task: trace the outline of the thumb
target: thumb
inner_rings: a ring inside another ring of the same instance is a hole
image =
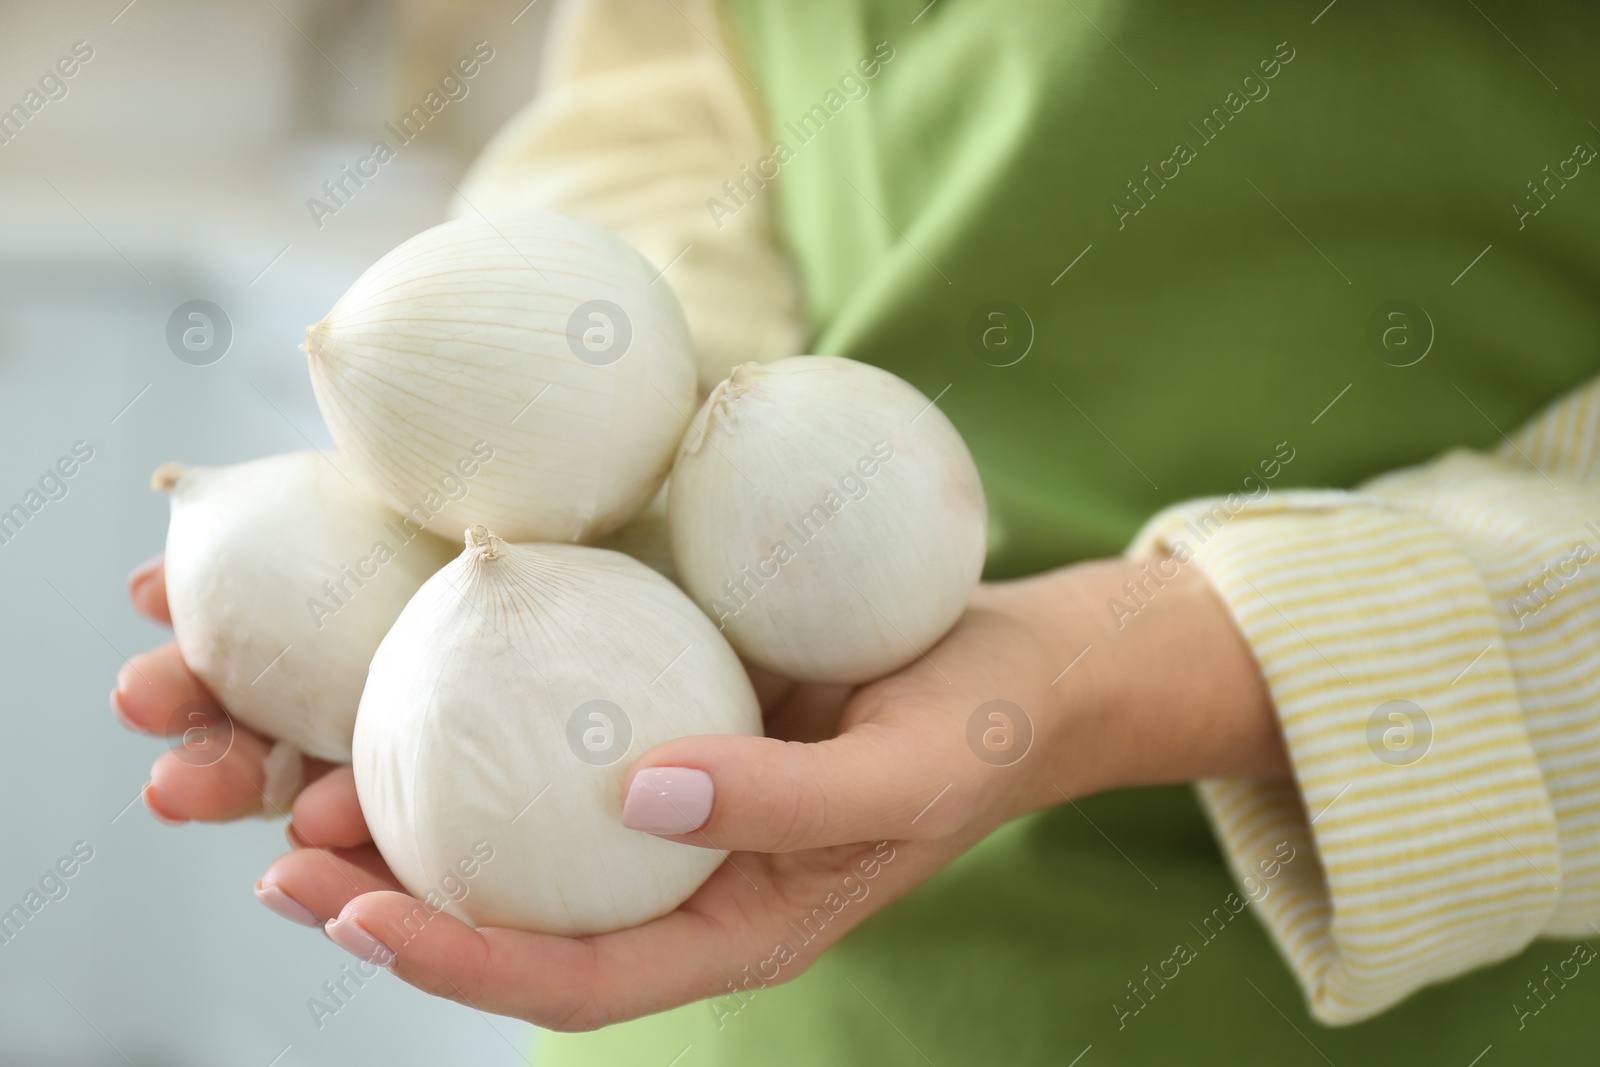
[[[764,737],[706,736],[677,739],[652,749],[636,764],[625,783],[622,821],[627,827],[701,847],[741,851],[783,852],[886,839],[907,840],[943,836],[966,822],[975,791],[969,786],[971,773],[954,752],[942,752],[928,730],[910,734],[869,722],[830,740],[814,743],[787,742]]]

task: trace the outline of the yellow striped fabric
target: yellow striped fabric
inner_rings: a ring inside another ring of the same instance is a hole
[[[1314,1017],[1330,1025],[1355,1022],[1383,1011],[1419,988],[1517,953],[1537,936],[1580,936],[1600,932],[1600,515],[1600,384],[1598,380],[1563,398],[1489,456],[1457,450],[1425,465],[1385,475],[1354,492],[1278,492],[1231,513],[1215,501],[1186,502],[1154,517],[1129,549],[1135,555],[1186,548],[1223,597],[1263,669],[1286,738],[1294,773],[1293,782],[1210,781],[1198,788],[1216,831],[1239,878],[1284,839],[1304,858],[1286,866],[1257,910],[1301,982]]]

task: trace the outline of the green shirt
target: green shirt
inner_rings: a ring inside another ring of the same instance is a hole
[[[1459,446],[1488,447],[1547,402],[1595,373],[1600,355],[1600,106],[1592,47],[1600,36],[1600,8],[1572,3],[1233,4],[938,0],[731,0],[746,72],[759,86],[775,150],[758,173],[779,175],[753,195],[772,196],[808,299],[816,351],[879,363],[938,399],[976,455],[994,517],[989,577],[1020,575],[1119,550],[1152,512],[1178,500],[1272,486],[1346,486]],[[545,1038],[547,1063],[600,1064],[700,1064],[1053,1064],[1178,1063],[1443,1063],[1540,1063],[1594,1063],[1600,1027],[1580,987],[1519,1021],[1529,986],[1572,947],[1541,942],[1518,958],[1422,993],[1373,1021],[1333,1031],[1310,1020],[1290,972],[1239,898],[1190,791],[1179,788],[1111,794],[1017,820],[849,936],[796,982],[761,990],[735,1014],[704,1002],[594,1034]],[[1145,981],[1182,944],[1192,957],[1171,981]]]

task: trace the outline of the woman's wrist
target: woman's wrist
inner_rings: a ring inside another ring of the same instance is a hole
[[[1287,776],[1289,764],[1281,730],[1264,677],[1252,651],[1224,602],[1197,564],[1170,557],[1162,561],[1124,561],[1129,574],[1174,574],[1148,596],[1144,607],[1131,617],[1124,616],[1110,651],[1122,664],[1113,677],[1120,683],[1108,696],[1115,716],[1126,725],[1125,737],[1135,758],[1124,765],[1124,784],[1184,781],[1215,777],[1263,778]],[[1134,579],[1136,592],[1152,583]]]
[[[1281,778],[1289,773],[1288,758],[1265,680],[1231,613],[1195,563],[1118,558],[1079,565],[990,589],[1013,609],[1028,615],[1048,646],[1058,646],[1064,670],[1052,683],[1045,735],[1050,781],[1043,784],[1048,804],[1110,788],[1197,780],[1212,777]]]

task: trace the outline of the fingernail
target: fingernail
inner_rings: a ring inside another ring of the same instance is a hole
[[[641,770],[634,776],[623,805],[622,822],[628,828],[655,834],[685,834],[697,829],[706,822],[711,811],[714,791],[711,777],[702,770],[677,767],[655,767]]]
[[[141,588],[157,573],[163,562],[163,555],[159,554],[145,561],[131,571],[128,578],[128,586],[131,598],[137,599]]]
[[[121,688],[113,690],[110,695],[110,706],[117,721],[126,728],[132,731],[144,733],[128,716],[121,703]]]
[[[298,833],[293,823],[291,822],[285,826],[285,834],[288,841],[293,847],[302,849],[312,847],[310,843]]]
[[[118,671],[115,683],[115,691],[119,693],[130,693],[133,687],[134,680],[138,672],[129,659]]]
[[[326,935],[337,945],[363,961],[386,967],[392,965],[396,958],[395,953],[369,933],[353,920],[336,919],[328,921],[324,928]]]
[[[281,917],[305,926],[314,927],[321,925],[313,913],[276,885],[262,885],[259,881],[254,890],[257,899],[270,910]]]
[[[147,784],[142,791],[143,802],[152,816],[162,823],[169,826],[181,826],[187,823],[189,819],[176,819],[163,813],[157,806],[153,798],[153,784]]]

